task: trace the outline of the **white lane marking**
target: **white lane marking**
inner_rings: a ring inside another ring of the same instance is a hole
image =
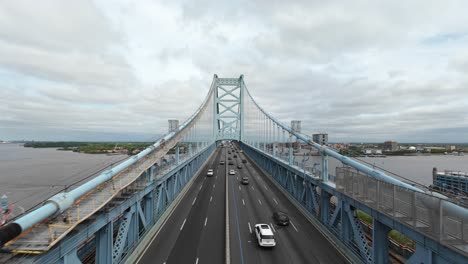
[[[252,190],[255,190],[253,186],[251,186]]]
[[[203,183],[202,183],[199,189],[200,191],[202,189],[203,185]]]
[[[276,232],[276,231],[272,223],[270,223],[270,225],[273,231]]]
[[[237,180],[239,180],[238,175],[237,178],[236,176]]]
[[[238,186],[239,190],[241,190],[241,186],[240,185]]]
[[[243,198],[242,201],[244,206],[245,206],[245,202]]]
[[[197,256],[195,263],[196,264],[198,264],[199,258]]]
[[[185,224],[186,220],[185,218],[183,222],[183,223],[180,228],[180,230],[182,230]]]
[[[192,203],[193,206],[197,198],[196,196]]]
[[[206,217],[204,225],[205,227],[207,224],[207,217]]]
[[[216,174],[215,179],[217,179],[217,175]]]
[[[296,231],[297,233],[298,231],[298,230],[291,220],[290,221],[290,222],[293,227]]]
[[[210,203],[212,200],[212,196],[210,196]]]
[[[252,233],[252,231],[251,226],[249,221],[248,224],[248,225],[250,233]]]
[[[262,205],[261,201],[260,200],[259,198],[258,200],[260,205]]]
[[[213,188],[215,188],[215,184],[214,183]]]
[[[269,189],[267,187],[264,183],[264,187],[267,191]]]
[[[273,197],[274,202],[278,205],[278,203],[276,199],[274,198]]]

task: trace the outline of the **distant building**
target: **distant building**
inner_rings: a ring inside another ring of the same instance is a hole
[[[313,141],[319,144],[324,145],[328,145],[328,134],[322,133],[318,134],[313,134],[312,139],[313,137]]]
[[[395,141],[385,141],[383,147],[383,151],[394,151],[398,150],[399,147],[397,142]]]
[[[446,147],[446,150],[451,151],[452,151],[456,150],[456,146],[450,145]]]
[[[178,130],[179,124],[179,120],[168,120],[169,126],[169,132],[174,132]]]

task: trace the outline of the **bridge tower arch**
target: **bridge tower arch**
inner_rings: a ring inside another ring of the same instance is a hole
[[[213,133],[215,140],[242,140],[243,136],[243,126],[244,128],[243,120],[244,106],[243,102],[244,100],[245,86],[243,74],[238,78],[219,78],[215,73],[214,78],[214,90],[213,94],[214,100],[214,106]]]

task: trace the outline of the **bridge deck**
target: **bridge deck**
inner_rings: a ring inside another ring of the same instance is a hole
[[[226,160],[226,148],[219,150],[207,164],[177,208],[160,231],[158,235],[147,248],[139,263],[198,263],[216,263],[223,263],[225,246],[225,181],[227,176],[229,183],[229,210],[231,258],[231,263],[347,263],[346,259],[322,236],[268,178],[249,160],[246,165],[241,162],[245,158],[244,154],[236,153],[237,158],[232,158],[234,165],[219,165],[219,160]],[[259,248],[256,242],[253,228],[256,223],[274,223],[272,217],[273,212],[279,210],[287,212],[292,222],[290,226],[284,227],[274,226],[277,245],[274,249],[265,249]],[[240,185],[241,176],[248,176],[250,181],[249,185]],[[208,168],[213,168],[215,173],[214,177],[205,177]],[[236,175],[226,175],[226,167],[236,170]],[[243,169],[237,169],[237,164],[242,164]]]

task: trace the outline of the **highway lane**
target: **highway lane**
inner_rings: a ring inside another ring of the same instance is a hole
[[[195,181],[166,223],[161,229],[144,254],[138,263],[164,263],[168,264],[187,263],[222,263],[224,259],[225,218],[224,217],[225,208],[224,204],[225,174],[225,165],[219,165],[220,159],[224,159],[224,149],[218,147],[215,154],[196,177]],[[214,177],[207,177],[206,173],[209,168],[214,170]]]
[[[237,169],[237,165],[231,165],[237,172],[236,176],[229,176],[229,194],[231,253],[231,263],[348,263],[345,259],[302,214],[252,162],[247,157],[248,163],[243,165],[243,169]],[[254,224],[265,223],[272,225],[277,243],[275,248],[259,248],[255,237]],[[290,216],[291,224],[286,227],[277,226],[274,222],[272,216],[275,211],[284,211]],[[246,159],[244,154],[236,153],[235,164],[242,164],[241,159]],[[243,175],[249,177],[249,185],[241,185],[240,180]]]

